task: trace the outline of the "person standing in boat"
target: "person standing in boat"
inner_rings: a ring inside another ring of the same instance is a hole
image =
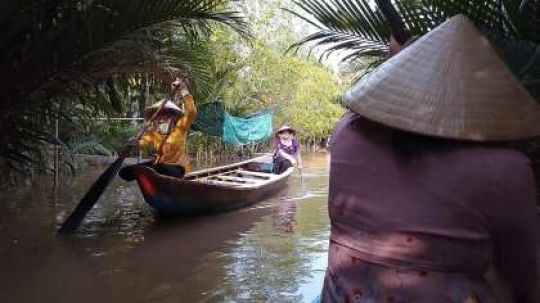
[[[273,169],[275,174],[280,174],[285,171],[289,168],[295,166],[299,169],[302,169],[302,165],[300,151],[298,142],[295,136],[295,130],[288,126],[284,126],[277,130],[276,135],[274,157],[273,156],[274,167]]]
[[[183,109],[176,104],[170,101],[167,102],[162,110],[154,120],[150,128],[139,141],[130,141],[135,151],[141,148],[148,148],[155,151],[154,160],[122,168],[118,174],[126,181],[133,181],[136,177],[136,171],[139,166],[148,166],[154,168],[158,173],[179,178],[182,178],[190,169],[190,164],[188,156],[186,152],[186,141],[185,136],[196,117],[197,113],[193,97],[189,92],[185,81],[178,78],[171,84],[172,90],[176,92],[174,96],[175,101],[180,96],[182,97]],[[160,106],[162,101],[159,101],[145,110],[145,118],[151,117]]]
[[[458,303],[497,302],[495,292],[484,277],[488,268],[494,267],[511,289],[513,302],[528,303],[540,302],[537,291],[538,275],[535,252],[538,241],[539,222],[534,179],[529,160],[521,153],[498,143],[540,136],[540,107],[491,47],[490,43],[466,17],[460,15],[451,19],[402,50],[357,84],[343,96],[344,103],[350,110],[340,121],[332,136],[329,193],[329,214],[331,225],[327,267],[321,302],[412,302],[417,303],[450,302]]]

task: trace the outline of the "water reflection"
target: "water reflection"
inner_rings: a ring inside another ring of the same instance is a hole
[[[57,192],[51,191],[49,178],[37,181],[31,188],[1,194],[0,215],[0,263],[3,273],[0,277],[0,302],[75,302],[118,302],[308,302],[320,292],[326,262],[326,252],[329,227],[326,208],[328,171],[325,156],[306,156],[304,160],[306,168],[301,182],[297,175],[292,176],[286,189],[274,198],[247,209],[220,215],[185,219],[174,221],[160,219],[145,205],[136,185],[117,180],[112,184],[75,236],[62,239],[54,236],[54,231],[101,171],[95,169],[75,178],[65,179]]]
[[[296,201],[288,200],[278,202],[272,215],[272,222],[273,228],[281,234],[292,233],[294,228],[295,223],[295,218],[297,206],[296,205]]]
[[[267,216],[237,242],[230,252],[221,252],[218,259],[222,262],[226,272],[222,282],[222,287],[213,293],[216,302],[240,301],[251,302],[295,302],[310,301],[320,290],[322,283],[322,273],[326,264],[327,234],[323,231],[327,222],[319,219],[323,211],[320,206],[322,201],[303,201],[306,205],[298,204],[298,214],[302,213],[304,218],[297,217],[294,232],[289,229],[295,220],[285,221],[285,225],[276,226],[275,215]],[[207,271],[203,266],[200,274],[205,277]],[[320,229],[315,232],[314,227]],[[285,227],[286,234],[282,233]],[[289,201],[285,205],[291,205]],[[290,214],[286,215],[287,220]]]

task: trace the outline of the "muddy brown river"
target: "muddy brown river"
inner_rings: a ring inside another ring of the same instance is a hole
[[[51,188],[52,180],[49,176],[38,179],[31,186],[0,194],[0,302],[251,302],[311,302],[319,293],[323,283],[329,227],[327,210],[328,168],[327,155],[321,153],[304,156],[304,168],[302,181],[297,173],[292,174],[287,187],[272,198],[247,208],[219,215],[167,220],[157,217],[145,203],[135,183],[128,183],[118,179],[110,186],[96,207],[91,211],[78,232],[70,237],[57,237],[54,232],[102,170],[91,166],[75,177],[63,177],[58,189]]]

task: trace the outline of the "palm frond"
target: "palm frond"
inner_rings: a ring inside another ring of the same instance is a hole
[[[540,1],[499,0],[481,1],[455,0],[405,0],[391,2],[401,17],[406,28],[411,36],[424,34],[456,14],[465,14],[488,36],[502,56],[521,79],[529,77],[530,71],[539,61],[538,51],[540,43]],[[315,26],[319,31],[307,36],[291,46],[292,50],[304,46],[320,51],[323,59],[330,54],[338,52],[346,55],[340,57],[344,61],[379,58],[373,62],[381,62],[385,56],[390,35],[390,28],[382,14],[371,0],[295,0],[298,10],[288,10],[292,13]]]
[[[80,160],[78,157],[85,154],[99,155],[112,157],[114,153],[93,138],[80,137],[82,138],[75,138],[68,142],[61,142],[60,147],[60,166],[63,171],[70,174],[75,174],[79,170],[81,166]]]
[[[81,107],[92,109],[93,113],[101,112],[110,113],[119,109],[118,93],[110,76],[119,77],[142,72],[150,73],[166,82],[176,75],[184,75],[195,81],[204,80],[209,76],[204,63],[204,39],[211,30],[211,24],[221,24],[245,36],[249,34],[246,24],[239,12],[229,9],[228,0],[82,0],[78,1],[62,0],[7,0],[0,2],[0,67],[3,77],[3,93],[0,97],[0,128],[5,146],[0,149],[0,157],[12,160],[9,165],[30,167],[35,154],[40,150],[41,142],[51,141],[50,124],[55,117],[78,112]],[[19,129],[41,129],[38,133],[29,133]],[[29,114],[28,108],[39,112]]]
[[[326,57],[336,52],[345,51],[349,58],[355,58],[367,55],[383,55],[387,48],[387,42],[390,36],[390,30],[386,25],[382,13],[369,5],[368,1],[326,0],[296,0],[295,3],[304,13],[299,13],[286,9],[286,10],[318,28],[319,31],[304,38],[291,46],[290,49],[296,49],[303,45],[309,45],[313,48],[319,48],[322,52],[322,57]]]

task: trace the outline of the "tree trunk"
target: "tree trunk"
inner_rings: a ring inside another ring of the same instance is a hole
[[[139,98],[138,110],[139,112],[139,117],[143,117],[144,115],[144,111],[147,106],[149,106],[150,93],[149,89],[150,85],[148,75],[146,72],[143,76],[141,83],[141,98]]]

